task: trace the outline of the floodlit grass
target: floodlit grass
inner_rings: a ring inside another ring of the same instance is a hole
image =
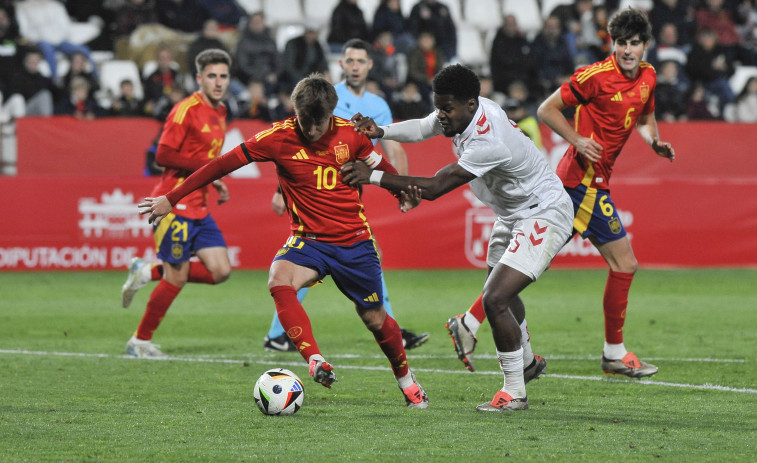
[[[534,350],[549,359],[548,374],[528,386],[530,410],[511,414],[476,413],[476,404],[489,400],[502,383],[487,324],[480,330],[476,361],[479,373],[467,373],[455,356],[443,325],[448,317],[464,311],[480,292],[484,271],[395,271],[386,273],[395,313],[402,327],[433,333],[428,343],[410,353],[408,361],[431,399],[428,410],[408,410],[373,337],[361,324],[351,305],[330,282],[311,291],[305,303],[324,357],[333,363],[340,381],[330,390],[313,383],[299,354],[263,352],[262,344],[274,306],[266,288],[266,272],[237,272],[221,286],[188,285],[169,312],[154,339],[172,359],[161,362],[124,358],[124,345],[136,327],[153,284],[138,293],[129,311],[120,308],[120,286],[126,273],[0,273],[0,461],[8,461],[315,461],[650,461],[754,461],[757,428],[757,299],[755,270],[646,270],[641,270],[633,283],[626,327],[626,346],[661,369],[650,381],[605,378],[598,365],[604,336],[601,303],[606,271],[551,270],[523,293]],[[290,417],[266,417],[255,408],[251,388],[262,371],[279,366],[289,368],[304,379],[306,396],[302,410]]]

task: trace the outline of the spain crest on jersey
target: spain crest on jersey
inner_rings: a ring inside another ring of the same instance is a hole
[[[649,98],[649,94],[650,88],[648,84],[644,82],[644,83],[641,84],[640,89],[640,97],[643,104],[646,104]]]
[[[345,144],[341,144],[334,147],[334,152],[336,160],[338,164],[343,164],[349,161],[350,157],[349,146]]]

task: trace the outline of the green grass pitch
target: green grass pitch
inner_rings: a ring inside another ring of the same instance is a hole
[[[676,270],[640,270],[632,286],[625,335],[627,348],[661,368],[649,381],[605,377],[598,365],[604,335],[601,302],[606,270],[551,270],[523,293],[534,350],[548,359],[547,375],[528,385],[530,410],[509,414],[476,413],[475,405],[489,400],[502,383],[487,323],[479,333],[475,374],[463,370],[444,328],[446,318],[464,311],[480,292],[485,271],[389,271],[386,276],[395,313],[402,327],[432,333],[428,344],[409,352],[409,363],[431,399],[428,410],[408,410],[380,350],[347,301],[330,280],[310,292],[305,303],[323,354],[335,367],[339,380],[331,390],[313,383],[304,362],[298,354],[263,352],[262,340],[269,327],[274,304],[266,288],[267,272],[237,271],[221,286],[188,285],[169,311],[154,339],[171,358],[163,362],[125,358],[124,347],[137,325],[154,282],[139,292],[129,310],[120,309],[120,288],[126,272],[0,273],[0,462],[87,461],[226,462],[245,461],[585,461],[753,461],[757,452],[757,269]],[[266,417],[256,409],[251,390],[261,372],[274,367],[290,368],[304,380],[304,407],[293,417]]]

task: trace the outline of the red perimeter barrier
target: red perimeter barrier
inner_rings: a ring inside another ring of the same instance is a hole
[[[102,119],[89,122],[63,118],[26,118],[18,121],[19,176],[0,178],[0,193],[7,204],[0,228],[0,270],[57,269],[122,269],[134,254],[154,259],[151,227],[136,212],[136,203],[151,191],[157,179],[142,176],[145,152],[161,126],[155,121],[143,119]],[[678,155],[674,164],[656,156],[636,134],[632,136],[618,162],[612,181],[612,194],[642,266],[757,266],[757,165],[752,156],[757,137],[754,124],[690,123],[686,124],[661,124],[662,139],[672,142]],[[468,268],[485,266],[485,251],[493,216],[489,209],[478,203],[467,188],[461,188],[434,202],[426,202],[408,214],[399,213],[395,199],[378,187],[367,186],[364,195],[367,216],[383,250],[385,268]],[[212,206],[212,213],[227,239],[234,268],[265,269],[288,235],[287,219],[274,215],[269,204],[277,182],[272,164],[249,165],[243,176],[227,179],[232,198],[228,204]],[[449,140],[439,137],[422,143],[405,145],[412,174],[429,176],[455,159]],[[604,263],[590,244],[576,238],[555,258],[554,267],[603,267]],[[248,121],[232,122],[227,140],[231,146],[270,125]],[[546,152],[551,161],[559,158],[566,145],[543,128]]]

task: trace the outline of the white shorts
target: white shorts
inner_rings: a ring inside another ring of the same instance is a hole
[[[494,224],[488,245],[487,264],[492,267],[499,263],[515,269],[535,280],[547,269],[553,259],[571,236],[573,225],[573,209],[572,204],[566,194],[567,201],[561,201],[553,207],[540,212],[533,216],[526,219],[508,220],[498,217]]]

